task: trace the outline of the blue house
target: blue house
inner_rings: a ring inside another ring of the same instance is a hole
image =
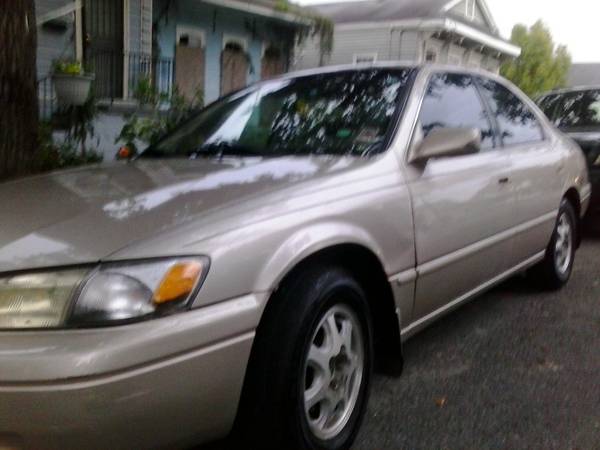
[[[160,59],[174,62],[174,84],[187,96],[192,96],[195,89],[203,91],[207,102],[258,80],[271,77],[288,70],[293,54],[296,33],[306,25],[306,20],[297,15],[278,12],[275,0],[238,1],[234,0],[187,0],[183,1],[155,0],[153,6],[154,28],[154,52]]]
[[[128,113],[137,111],[140,87],[169,96],[176,91],[191,101],[201,95],[206,103],[258,80],[269,78],[287,71],[292,63],[294,46],[298,33],[306,33],[310,26],[302,9],[294,7],[293,12],[286,12],[284,0],[35,0],[38,31],[38,73],[41,116],[48,119],[57,107],[51,76],[52,62],[57,59],[75,59],[83,61],[87,69],[95,74],[94,91],[103,112],[95,123],[97,145],[108,160],[115,155],[115,138],[119,133]]]

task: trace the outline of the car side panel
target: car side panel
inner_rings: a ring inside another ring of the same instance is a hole
[[[511,176],[510,181],[516,193],[516,201],[513,212],[518,219],[519,224],[527,225],[517,238],[511,258],[513,266],[517,264],[546,248],[551,237],[563,192],[562,184],[565,177],[566,164],[564,151],[559,148],[550,140],[506,149],[511,165]]]
[[[512,246],[511,237],[502,235],[514,225],[514,219],[511,213],[513,194],[509,187],[498,182],[507,175],[508,162],[503,152],[493,151],[474,155],[429,161],[423,173],[412,181],[410,187],[413,198],[418,275],[415,302],[415,319],[419,319],[442,307],[447,303],[494,277],[507,269],[507,262]]]

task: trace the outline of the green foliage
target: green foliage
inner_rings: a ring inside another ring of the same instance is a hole
[[[147,77],[142,77],[138,82],[134,88],[133,93],[133,97],[138,100],[141,105],[154,105],[160,101],[160,96],[157,90],[153,84],[151,78]]]
[[[307,37],[319,37],[320,55],[321,64],[323,64],[325,59],[330,55],[333,49],[334,41],[334,23],[329,19],[316,13],[308,8],[302,8],[292,4],[287,0],[277,0],[275,4],[275,10],[281,12],[294,14],[310,23],[310,27],[302,28],[298,34],[298,44],[302,43]]]
[[[54,120],[66,131],[66,140],[69,146],[80,148],[81,156],[85,158],[88,149],[87,146],[89,138],[95,137],[94,120],[98,113],[97,105],[95,97],[91,96],[82,106],[70,106],[63,108],[56,112]]]
[[[511,41],[522,48],[522,53],[516,60],[505,63],[501,69],[501,74],[521,88],[524,92],[532,97],[553,89],[565,86],[571,63],[571,56],[565,46],[555,46],[551,33],[541,20],[528,29],[523,25],[516,25],[512,32]]]
[[[49,123],[41,123],[39,131],[39,152],[38,169],[42,171],[49,171],[89,164],[98,163],[102,161],[102,155],[94,151],[89,151],[83,156],[78,148],[71,142],[67,140],[61,143],[55,143],[52,135],[53,129]]]
[[[199,89],[192,100],[188,100],[175,88],[170,100],[169,108],[167,111],[161,110],[160,105],[165,97],[164,95],[157,95],[162,100],[152,103],[145,103],[153,106],[153,110],[149,116],[140,116],[136,114],[131,115],[123,127],[119,135],[116,139],[115,143],[122,143],[130,149],[135,154],[139,153],[138,143],[149,145],[155,144],[165,135],[172,131],[183,122],[189,118],[194,112],[202,108],[204,102],[203,95],[203,91]]]
[[[53,62],[53,72],[57,74],[74,75],[84,75],[85,71],[81,62],[76,60],[57,60]]]

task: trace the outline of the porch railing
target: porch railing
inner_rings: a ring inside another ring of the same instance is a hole
[[[95,79],[93,85],[93,91],[96,98],[100,100],[132,99],[137,91],[137,88],[142,80],[146,81],[144,85],[146,90],[150,89],[155,94],[170,97],[172,93],[174,82],[174,59],[153,56],[148,54],[132,52],[124,53],[101,51],[94,51],[87,54],[84,60],[84,65],[87,70],[95,74]],[[49,118],[57,107],[57,103],[51,76],[49,75],[38,81],[38,89],[40,113],[42,118]]]
[[[132,98],[140,81],[147,80],[147,85],[160,94],[170,95],[172,90],[174,75],[174,60],[170,58],[164,58],[146,54],[133,52],[122,53],[106,51],[89,51],[85,58],[85,64],[95,75],[94,93],[98,99],[123,99]]]

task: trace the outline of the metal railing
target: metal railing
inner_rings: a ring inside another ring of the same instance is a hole
[[[95,97],[100,100],[132,99],[137,92],[142,80],[146,90],[150,90],[152,95],[161,95],[171,98],[174,82],[174,60],[170,58],[161,58],[147,54],[132,52],[127,53],[107,52],[96,52],[87,53],[84,63],[86,70],[95,74],[95,78],[92,89]],[[38,79],[38,95],[41,119],[49,119],[58,106],[51,75]]]
[[[149,87],[158,94],[165,94],[170,97],[174,78],[174,60],[170,58],[162,58],[142,53],[132,52],[122,53],[106,51],[90,51],[86,56],[84,63],[88,70],[95,74],[94,90],[95,96],[99,99],[123,99],[132,98],[141,81],[146,81],[145,85]]]

